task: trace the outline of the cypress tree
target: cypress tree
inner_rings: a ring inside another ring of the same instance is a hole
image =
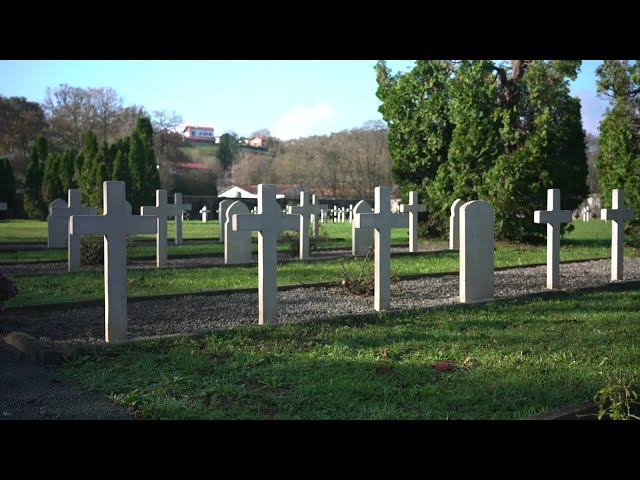
[[[455,197],[470,200],[480,198],[488,201],[495,207],[497,236],[504,239],[537,241],[544,238],[544,228],[532,222],[532,210],[545,207],[546,188],[561,188],[563,209],[575,209],[588,193],[586,184],[587,164],[579,100],[570,97],[568,79],[575,79],[580,65],[578,61],[513,60],[507,63],[476,60],[472,61],[417,61],[414,70],[392,76],[384,61],[377,64],[378,98],[383,102],[379,109],[388,125],[389,151],[393,160],[392,172],[403,190],[417,189],[427,202],[430,233],[445,233],[448,228],[448,208]]]
[[[7,203],[8,208],[15,208],[15,199],[16,189],[14,171],[8,158],[0,157],[0,201]]]
[[[44,172],[44,162],[47,157],[47,141],[41,134],[36,140],[33,146],[32,151],[27,161],[25,183],[24,209],[29,218],[42,220],[46,219],[47,215],[48,206],[44,201],[41,194]]]
[[[61,153],[49,153],[45,163],[44,174],[42,188],[42,196],[44,201],[47,205],[57,198],[66,198],[65,192],[63,189],[62,182],[60,176],[63,170],[62,165],[63,160]]]
[[[127,196],[132,206],[132,211],[135,215],[144,204],[145,180],[145,147],[142,138],[138,132],[134,131],[130,138],[128,161],[129,183],[127,186]]]
[[[625,241],[635,246],[640,245],[640,94],[640,66],[637,62],[631,66],[628,61],[606,60],[596,71],[598,78],[598,92],[609,99],[610,104],[600,124],[599,151],[596,163],[600,188],[602,207],[611,208],[612,189],[624,189],[625,206],[636,210],[636,218],[625,223]]]
[[[60,164],[60,179],[62,188],[65,193],[70,189],[75,188],[75,184],[73,180],[74,172],[74,155],[72,151],[68,149],[65,149]]]

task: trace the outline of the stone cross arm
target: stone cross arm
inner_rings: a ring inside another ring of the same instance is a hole
[[[612,209],[601,209],[601,219],[607,221],[614,220],[612,221],[622,222],[627,220],[631,220],[635,218],[635,209],[619,208]]]
[[[387,215],[375,213],[357,213],[355,216],[355,228],[378,228],[382,227],[395,228],[409,228],[409,213],[393,214],[387,214]]]
[[[572,218],[572,212],[569,210],[539,210],[534,212],[534,223],[548,223],[552,224],[563,223],[567,223],[571,222]]]
[[[87,235],[96,234],[107,235],[120,229],[124,230],[125,234],[148,234],[156,233],[157,228],[157,216],[151,215],[139,216],[113,217],[109,215],[95,216],[79,215],[75,215],[70,218],[70,234],[77,235]]]
[[[282,214],[276,215],[275,221],[269,221],[271,218],[265,220],[262,214],[234,214],[232,218],[232,231],[263,231],[272,228],[279,230],[296,230],[299,225],[299,215],[290,215]]]

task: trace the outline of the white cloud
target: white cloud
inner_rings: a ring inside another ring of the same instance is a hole
[[[283,140],[285,140],[319,134],[319,130],[327,126],[328,122],[335,118],[337,112],[335,108],[325,102],[320,102],[312,106],[299,106],[290,111],[274,123],[270,130],[273,135]]]

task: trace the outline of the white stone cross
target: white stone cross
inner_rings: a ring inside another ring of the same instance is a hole
[[[225,257],[225,264],[250,263],[252,259],[251,252],[251,231],[233,231],[232,226],[232,219],[234,214],[248,215],[249,211],[245,204],[240,201],[234,201],[226,210],[226,219],[224,223],[225,237],[224,251]]]
[[[199,213],[201,213],[202,217],[202,221],[203,223],[207,223],[208,219],[208,214],[211,213],[211,212],[206,205],[200,209]]]
[[[306,192],[300,192],[300,205],[291,207],[291,213],[300,215],[299,226],[299,259],[309,259],[309,223],[311,215],[319,215],[320,209],[318,205],[312,204],[309,194]]]
[[[219,202],[218,211],[219,222],[220,228],[220,233],[219,237],[221,243],[225,244],[225,231],[224,226],[226,219],[226,211],[229,207],[234,201],[226,199]]]
[[[390,189],[386,187],[375,187],[375,208],[374,213],[358,213],[355,217],[355,228],[374,228],[375,270],[374,310],[378,311],[390,308],[390,276],[391,254],[390,249],[392,228],[407,228],[409,224],[409,215],[404,213],[392,214],[390,208]]]
[[[60,215],[68,212],[69,216],[65,220],[65,226],[67,239],[68,259],[68,271],[76,271],[80,269],[81,263],[81,244],[79,235],[71,235],[69,227],[69,218],[73,215],[97,215],[97,209],[92,207],[81,207],[81,194],[79,190],[75,189],[69,189],[67,207],[63,208],[50,207],[50,211],[55,215]]]
[[[350,204],[349,207],[349,222],[352,223],[353,221],[353,214],[354,216],[353,209],[354,208],[353,204]]]
[[[582,214],[582,219],[583,221],[588,222],[590,219],[590,208],[588,204],[587,204],[583,207]]]
[[[460,215],[459,211],[461,207],[465,202],[461,199],[456,199],[452,204],[450,209],[449,244],[449,250],[459,250],[460,246]]]
[[[624,207],[624,189],[613,189],[612,194],[612,209],[601,209],[601,220],[612,220],[612,239],[611,248],[612,252],[611,263],[611,277],[612,281],[619,281],[623,280],[623,259],[624,237],[624,221],[634,219],[635,217],[635,211]]]
[[[258,231],[258,258],[259,290],[259,324],[277,324],[277,241],[280,230],[295,230],[298,226],[300,221],[297,215],[286,215],[281,213],[280,208],[276,200],[276,186],[269,184],[258,184],[258,213],[254,215],[233,215],[232,220],[233,231]]]
[[[355,228],[355,220],[352,224],[352,256],[364,256],[368,254],[370,248],[372,248],[374,244],[374,234],[373,229],[361,228]],[[354,208],[354,221],[355,219],[355,215],[359,213],[365,213],[370,214],[374,212],[369,203],[361,199]]]
[[[179,214],[175,216],[175,237],[174,241],[177,246],[183,243],[182,232],[182,227],[183,215],[184,211],[190,211],[193,205],[189,204],[183,204],[182,199],[182,193],[176,192],[174,195],[174,203],[175,207],[179,208]]]
[[[75,215],[70,218],[70,233],[74,235],[83,235],[100,234],[104,235],[104,273],[105,295],[105,342],[126,340],[127,333],[127,234],[139,234],[156,233],[157,227],[157,219],[153,216],[128,215],[125,203],[125,183],[120,181],[104,181],[103,186],[103,198],[104,214],[100,216],[93,216]]]
[[[460,300],[463,304],[492,298],[494,294],[494,210],[491,204],[484,201],[470,201],[460,207],[460,254],[459,258],[460,270],[459,276],[460,284]]]
[[[560,285],[560,260],[559,256],[560,250],[560,224],[571,222],[572,214],[571,210],[561,210],[560,203],[561,196],[559,189],[547,189],[547,210],[534,211],[534,223],[547,223],[547,289],[557,289]]]
[[[321,221],[322,223],[326,223],[327,222],[328,212],[328,205],[326,204],[320,204],[321,212]]]
[[[168,203],[167,190],[156,190],[156,206],[141,206],[141,215],[147,216],[152,215],[157,217],[156,252],[156,263],[158,267],[167,265],[168,251],[168,238],[167,229],[168,231],[167,221],[168,217],[175,217],[177,222],[181,214],[179,206]]]
[[[412,190],[409,195],[409,204],[404,204],[400,205],[400,213],[409,213],[409,252],[417,252],[418,248],[418,212],[426,212],[426,204],[418,204],[418,193]]]
[[[76,189],[70,189],[68,192],[68,203],[61,199],[56,199],[49,205],[48,228],[48,248],[61,248],[68,247],[68,228],[69,218],[73,215],[96,215],[98,209],[94,208],[86,208],[81,206],[80,197],[80,191]],[[79,254],[79,238],[75,237],[73,241],[78,244],[78,256]]]
[[[322,207],[319,203],[319,199],[317,198],[315,194],[312,194],[311,203],[312,206],[317,207],[317,213],[311,213],[310,221],[312,226],[311,232],[313,238],[318,238],[319,236],[320,223],[321,219]]]

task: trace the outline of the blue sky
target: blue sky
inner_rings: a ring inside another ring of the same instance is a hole
[[[238,60],[195,61],[75,60],[64,61],[48,60],[0,60],[0,96],[23,96],[32,101],[43,102],[47,88],[65,83],[77,87],[113,87],[128,105],[142,105],[147,111],[166,110],[178,112],[188,124],[214,127],[217,135],[231,131],[245,136],[260,128],[269,128],[273,135],[286,139],[317,134],[322,135],[362,125],[366,121],[382,118],[377,109],[380,103],[375,95],[376,86],[373,60],[264,60],[254,61]],[[596,98],[595,69],[600,61],[583,61],[581,74],[572,85],[572,93],[582,99],[583,124],[587,130],[595,134],[606,103]],[[387,63],[395,71],[406,71],[414,62],[410,60],[392,60]]]

